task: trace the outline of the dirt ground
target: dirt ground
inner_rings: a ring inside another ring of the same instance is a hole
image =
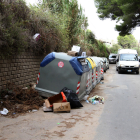
[[[89,103],[89,104],[84,101],[82,101],[83,107],[79,109],[72,109],[70,113],[59,113],[47,112],[43,112],[42,108],[41,108],[36,112],[30,112],[16,118],[9,118],[1,116],[0,117],[0,140],[30,140],[57,140],[61,139],[68,140],[66,139],[73,140],[77,140],[75,139],[84,140],[93,140],[96,133],[96,129],[99,124],[99,119],[104,107],[104,104],[91,105],[93,104]],[[103,92],[103,88],[105,85],[108,79],[106,75],[105,74],[105,79],[103,84],[99,83],[92,91],[89,96],[95,95],[99,95],[104,97],[106,102],[107,97],[106,96]]]

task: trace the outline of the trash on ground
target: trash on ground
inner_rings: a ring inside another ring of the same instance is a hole
[[[101,103],[104,104],[104,98],[100,96],[96,95],[88,99],[90,103],[91,102],[93,104],[97,104]]]
[[[45,100],[46,107],[52,107],[54,102],[55,103],[67,102],[67,100],[65,94],[62,92],[59,93],[59,94],[52,96]]]
[[[52,111],[55,112],[70,112],[71,108],[74,108],[83,107],[83,106],[80,102],[77,95],[74,91],[69,89],[65,87],[65,88],[62,89],[59,94],[52,96],[45,100],[45,103],[43,105],[43,111],[46,112]]]
[[[62,111],[60,112],[66,111],[70,112],[70,108],[71,110],[69,102],[67,102],[67,99],[64,93],[62,92],[59,93],[59,94],[52,96],[45,100],[45,104],[43,104],[43,111],[46,112],[51,112],[51,111],[55,112],[59,112]]]
[[[36,85],[36,83],[30,83],[30,87],[33,89],[35,89]]]
[[[29,87],[25,87],[21,89],[26,90],[29,89],[27,88]]]
[[[70,104],[69,102],[65,102],[61,103],[54,103],[53,106],[53,112],[70,112],[71,109]]]
[[[39,110],[33,109],[32,112],[37,112]]]
[[[86,101],[87,100],[90,98],[89,95],[85,95],[83,99],[84,100]]]
[[[83,106],[80,102],[77,95],[74,91],[69,89],[65,87],[60,91],[64,93],[66,97],[68,102],[70,102],[71,109],[72,108],[74,108],[83,107]]]
[[[102,84],[104,84],[104,82],[99,82]]]
[[[4,107],[5,108],[9,111],[7,115],[8,116],[10,116],[17,117],[19,114],[29,112],[29,111],[34,109],[38,110],[42,105],[44,103],[44,99],[40,96],[38,92],[30,88],[25,90],[26,89],[22,89],[22,87],[16,86],[16,85],[12,83],[8,83],[6,89],[1,91],[0,94],[1,95],[0,98],[1,102],[0,103],[0,109],[1,111]],[[16,116],[15,114],[16,112]]]
[[[43,105],[43,111],[46,112],[52,112],[53,111],[52,107],[47,107],[45,103]],[[48,103],[48,100],[47,101]],[[45,102],[46,102],[46,101],[45,100]]]
[[[86,103],[89,103],[88,99],[87,101],[86,99]]]
[[[7,115],[9,111],[5,108],[3,108],[3,111],[0,111],[0,114],[5,115]]]
[[[100,103],[99,102],[99,101],[94,100],[94,101],[91,103],[95,105]]]

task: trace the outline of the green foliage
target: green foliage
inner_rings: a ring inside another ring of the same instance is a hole
[[[24,18],[28,18],[29,10],[29,9],[25,4],[23,1],[21,1],[9,4],[4,2],[0,1],[0,37],[0,55],[2,58],[7,57],[13,55],[15,55],[15,53],[18,53],[22,51],[23,49],[28,47],[28,38],[29,40],[28,31],[24,28],[24,24],[23,22]],[[25,10],[25,13],[22,13],[21,11],[17,11],[18,8],[23,11]],[[20,18],[18,17],[19,15],[17,12],[21,12],[20,14]]]
[[[79,8],[77,0],[48,0],[44,0],[42,4],[39,5],[41,11],[42,7],[46,9],[49,8],[49,9],[54,16],[59,20],[63,19],[61,23],[62,26],[64,27],[68,34],[69,44],[69,49],[74,45],[79,44],[79,40],[78,39],[82,32],[82,29],[83,28],[86,29],[88,25],[87,23],[87,19],[83,13],[83,9],[81,7]],[[82,28],[80,27],[82,26]]]
[[[95,38],[94,43],[95,44],[91,44],[91,41],[89,44],[87,41],[86,46],[87,46],[86,49],[87,54],[89,55],[101,57],[108,57],[110,52],[106,45],[102,42],[103,41],[97,40]]]
[[[81,46],[84,51],[89,51],[91,55],[104,56],[108,57],[109,51],[103,42],[99,41],[95,39],[95,34],[88,30],[87,31],[88,21],[87,17],[83,14],[83,10],[81,6],[79,8],[77,0],[45,0],[37,5],[30,5],[30,7],[27,7],[25,2],[21,0],[13,1],[10,3],[0,0],[0,54],[3,58],[12,56],[16,55],[25,50],[31,50],[36,53],[45,54],[49,53],[53,51],[61,51],[65,52],[68,50],[70,50],[73,45],[77,45]],[[33,40],[33,37],[36,33],[40,33],[41,37],[38,41]]]
[[[119,34],[125,36],[123,35],[131,34],[132,29],[140,25],[140,1],[136,0],[104,0],[95,0],[96,6],[98,9],[99,16],[101,19],[110,18],[113,20],[120,20],[123,22],[119,25],[116,25],[116,30],[119,31]]]
[[[118,43],[118,44],[124,48],[132,48],[137,46],[137,42],[134,36],[132,35],[126,35],[124,36],[119,36],[117,37]]]
[[[94,33],[89,30],[87,30],[86,33],[86,39],[88,43],[93,44],[95,43],[95,34],[92,34]]]
[[[110,49],[110,53],[114,53],[117,54],[118,50],[118,49],[123,48],[121,46],[117,44],[113,44],[113,45]]]

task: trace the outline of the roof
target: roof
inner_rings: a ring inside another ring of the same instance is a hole
[[[120,54],[137,54],[137,51],[132,49],[122,49],[117,52]]]

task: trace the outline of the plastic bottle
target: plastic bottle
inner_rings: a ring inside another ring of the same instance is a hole
[[[95,104],[99,104],[99,101],[93,100],[95,101],[91,104],[97,105]]]
[[[86,99],[86,103],[89,103],[88,99],[87,101]]]

